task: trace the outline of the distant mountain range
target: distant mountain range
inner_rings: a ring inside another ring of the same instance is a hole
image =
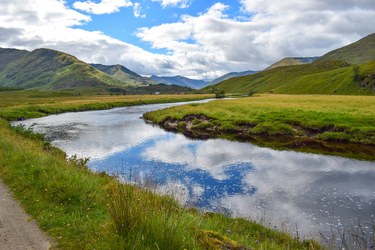
[[[231,79],[231,78],[244,76],[256,73],[258,71],[247,70],[249,71],[235,72],[231,72],[222,76],[218,78],[217,78],[209,83],[209,85],[214,85],[219,83],[225,80]]]
[[[271,65],[264,70],[274,69],[272,68],[274,68],[286,66],[299,65],[313,62],[319,58],[320,57],[287,57]]]
[[[266,70],[250,75],[228,79],[213,86],[218,89],[224,90],[228,93],[240,93],[244,94],[252,92],[264,93],[266,92],[292,94],[358,94],[371,95],[375,94],[375,34],[372,34],[354,43],[339,49],[330,52],[317,59],[312,57],[312,63],[307,63],[305,58],[300,59],[292,58],[285,59],[272,65]],[[212,86],[202,89],[202,92],[212,92]]]
[[[195,89],[200,89],[208,85],[208,82],[202,80],[198,80],[192,79],[178,75],[179,76],[175,76],[169,77],[152,75],[150,78],[152,80],[158,83],[163,83],[169,85],[176,85],[188,87]]]
[[[152,91],[163,91],[163,93],[184,92],[194,89],[200,89],[203,93],[212,91],[212,86],[230,93],[266,92],[296,94],[375,94],[375,34],[371,34],[363,39],[339,49],[334,50],[320,57],[289,57],[273,64],[264,71],[256,72],[252,71],[232,72],[212,81],[210,85],[207,81],[190,79],[182,76],[166,77],[156,76],[144,77],[132,71],[121,65],[114,65],[88,64],[69,54],[50,49],[43,48],[30,51],[4,48],[0,48],[0,87],[11,89],[47,89],[51,90],[70,89],[76,90],[85,89],[101,90],[118,93],[153,93]]]

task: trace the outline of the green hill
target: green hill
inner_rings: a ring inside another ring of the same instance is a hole
[[[375,33],[363,38],[356,42],[341,48],[332,51],[326,54],[318,59],[319,61],[334,60],[339,60],[344,61],[350,64],[359,65],[370,61],[375,60]]]
[[[313,62],[314,61],[318,59],[318,57],[287,57],[271,65],[267,68],[265,69],[267,70],[279,67],[296,65],[300,65]]]
[[[353,44],[331,52],[311,63],[289,66],[283,66],[263,71],[255,74],[237,78],[233,78],[203,89],[204,92],[210,92],[216,89],[223,90],[228,93],[235,93],[246,94],[250,92],[255,92],[262,93],[267,92],[289,94],[333,94],[368,95],[375,94],[375,53],[375,35],[370,35]],[[353,62],[363,63],[358,65]]]
[[[141,76],[125,67],[121,65],[111,65],[93,64],[89,64],[93,67],[111,76],[115,79],[119,81],[124,82],[128,84],[136,86],[140,86],[152,84],[156,84],[157,83],[149,79]]]
[[[122,86],[127,85],[98,70],[68,54],[54,50],[48,49],[37,49],[31,52],[11,49],[0,49],[0,86],[5,87],[14,87],[28,89],[36,88],[47,89],[87,88],[101,88],[109,86]]]
[[[228,93],[240,93],[245,94],[251,92],[263,93],[266,92],[290,94],[340,94],[365,95],[374,94],[375,90],[374,85],[374,81],[371,77],[375,72],[375,61],[359,66],[351,66],[346,63],[338,61],[318,61],[310,64],[282,67],[260,72],[256,74],[227,80],[214,86],[204,89],[205,93],[211,91],[213,87],[224,91]]]

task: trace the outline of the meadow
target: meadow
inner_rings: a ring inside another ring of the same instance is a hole
[[[375,96],[343,96],[321,95],[283,95],[263,94],[251,97],[228,100],[217,101],[204,104],[190,104],[152,112],[145,114],[145,118],[170,130],[182,132],[191,137],[200,138],[220,137],[238,140],[252,141],[260,145],[276,148],[346,156],[362,159],[375,160]]]
[[[286,233],[276,231],[247,220],[230,218],[220,214],[206,213],[179,205],[172,197],[159,195],[144,187],[120,183],[116,178],[103,173],[93,173],[87,168],[85,160],[74,158],[67,159],[65,153],[46,142],[42,135],[17,127],[13,129],[8,122],[21,116],[26,118],[42,116],[53,113],[94,109],[100,109],[137,104],[200,99],[208,96],[69,96],[59,93],[43,93],[31,91],[0,92],[0,171],[1,177],[30,216],[30,220],[36,220],[40,227],[52,237],[55,243],[54,248],[63,249],[321,249],[320,245],[313,241],[294,238]]]

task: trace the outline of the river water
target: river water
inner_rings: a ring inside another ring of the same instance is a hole
[[[149,111],[180,105],[180,104],[160,104],[118,108],[108,110],[61,114],[14,123],[13,125],[22,124],[46,135],[47,139],[70,155],[76,155],[80,157],[90,157],[89,166],[92,170],[99,172],[104,171],[112,175],[116,175],[125,180],[152,181],[161,190],[172,190],[179,200],[187,205],[210,211],[215,211],[256,220],[278,228],[309,237],[317,237],[321,231],[324,235],[350,228],[357,230],[359,221],[362,229],[368,234],[372,233],[371,224],[375,214],[375,163],[338,157],[288,151],[280,151],[260,147],[247,143],[235,142],[222,139],[192,140],[182,135],[164,131],[159,127],[147,124],[141,118],[142,114]]]

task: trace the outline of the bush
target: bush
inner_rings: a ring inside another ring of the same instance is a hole
[[[223,90],[217,90],[215,93],[215,98],[224,98],[225,96],[225,91]]]

